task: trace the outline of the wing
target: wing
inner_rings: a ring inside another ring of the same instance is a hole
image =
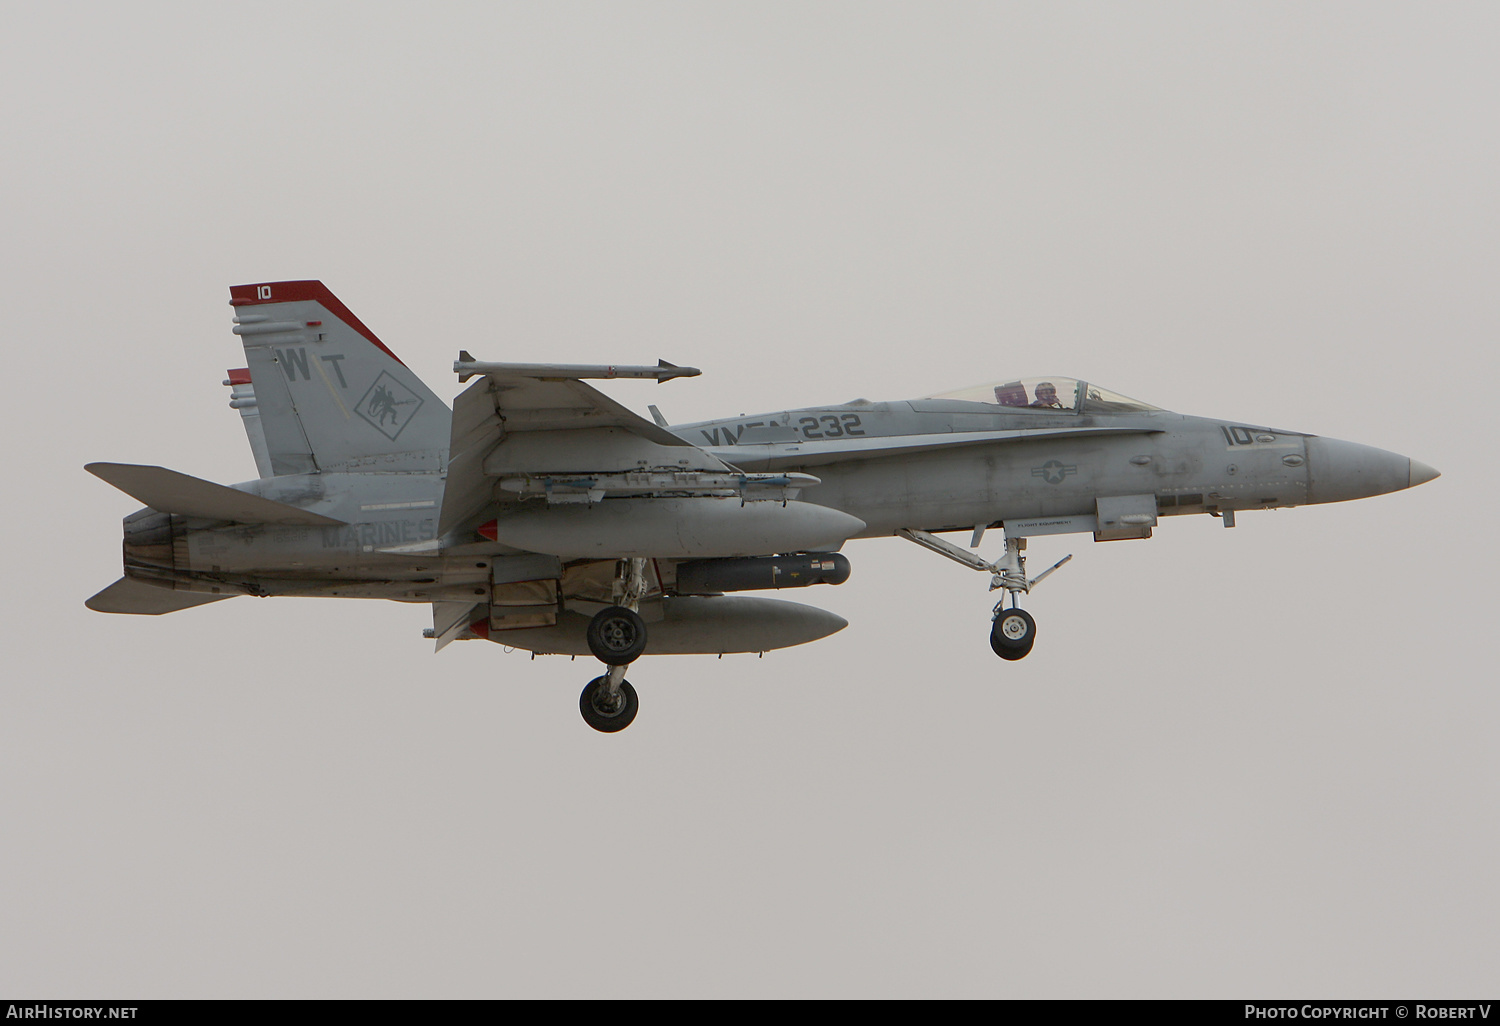
[[[642,564],[640,615],[649,623],[685,621],[654,634],[655,651],[761,651],[826,635],[845,625],[843,619],[791,603],[696,597],[665,602],[660,573],[683,556],[732,556],[835,547],[865,525],[842,511],[789,500],[819,479],[802,473],[751,474],[616,403],[581,380],[596,377],[674,377],[697,372],[688,367],[596,367],[479,364],[463,354],[454,369],[461,375],[481,377],[454,401],[448,472],[439,529],[439,545],[464,545],[466,537],[499,540],[519,554],[489,556],[490,586],[487,603],[435,602],[432,635],[439,648],[458,638],[478,636],[539,651],[574,652],[582,642],[576,627],[596,611],[618,602],[616,567],[627,556]],[[770,629],[786,617],[784,607],[796,607],[805,631]]]
[[[665,365],[661,368],[606,368],[472,363],[465,353],[454,369],[465,376],[483,375],[454,401],[448,474],[439,526],[440,536],[477,515],[496,498],[515,498],[528,488],[556,496],[569,487],[599,494],[600,477],[648,472],[739,476],[735,469],[717,457],[636,414],[579,379],[586,377],[673,377],[697,371]]]

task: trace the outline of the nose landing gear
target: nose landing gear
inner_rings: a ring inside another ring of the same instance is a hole
[[[1006,589],[1012,606],[1007,610],[1004,596],[994,608],[990,636],[991,649],[1001,658],[1010,661],[1019,660],[1029,654],[1035,641],[1036,627],[1033,616],[1018,607],[1018,594],[1025,593],[1072,558],[1070,553],[1034,579],[1025,575],[1025,537],[1006,537],[1006,554],[993,564],[984,560],[976,553],[960,547],[927,532],[904,528],[897,531],[898,535],[973,569],[991,573],[990,590]],[[976,544],[983,530],[975,529]]]

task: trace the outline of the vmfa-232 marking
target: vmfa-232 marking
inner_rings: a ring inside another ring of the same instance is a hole
[[[453,370],[469,385],[450,409],[320,282],[239,285],[230,291],[248,367],[230,371],[231,405],[242,416],[260,479],[230,488],[157,467],[100,463],[87,468],[147,505],[124,520],[124,577],[87,601],[97,611],[159,614],[239,595],[329,595],[429,602],[436,645],[482,638],[538,653],[593,654],[607,667],[580,695],[580,713],[595,730],[615,732],[633,721],[639,700],[624,672],[641,654],[755,652],[817,640],[845,627],[843,619],[811,605],[738,593],[842,583],[851,569],[840,549],[851,538],[898,536],[985,574],[1003,598],[993,606],[990,645],[1006,661],[1025,657],[1035,641],[1035,623],[1018,599],[1063,563],[1030,577],[1024,553],[1028,537],[1087,532],[1100,541],[1149,538],[1163,517],[1208,512],[1232,527],[1236,511],[1346,500],[1419,485],[1438,473],[1402,455],[1298,432],[1171,413],[1071,377],[1015,378],[914,400],[850,403],[672,426],[655,409],[649,422],[584,382],[601,378],[674,379],[699,373],[688,367],[485,363],[461,352]],[[993,562],[978,555],[986,530],[999,528],[1005,551]],[[967,548],[938,535],[966,531]]]

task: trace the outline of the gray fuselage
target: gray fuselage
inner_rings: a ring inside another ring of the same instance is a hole
[[[1158,516],[1282,507],[1349,499],[1396,490],[1429,479],[1428,469],[1394,453],[1296,432],[1153,410],[1098,413],[1004,408],[962,400],[927,399],[895,402],[857,402],[674,426],[671,432],[746,472],[781,471],[811,474],[822,482],[800,492],[799,500],[849,513],[867,525],[854,537],[883,537],[907,527],[932,532],[989,527],[1027,518],[1090,516],[1102,498],[1152,496]],[[261,594],[372,597],[425,602],[483,596],[492,560],[519,554],[516,548],[478,538],[469,526],[439,540],[436,528],[445,474],[390,472],[295,475],[262,479],[235,487],[347,522],[339,527],[198,524],[175,517],[170,560],[158,544],[150,558],[133,560],[127,521],[127,567],[133,576],[173,580],[179,588]]]

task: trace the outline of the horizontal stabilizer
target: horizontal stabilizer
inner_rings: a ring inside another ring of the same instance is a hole
[[[149,615],[158,615],[235,597],[232,595],[216,595],[173,590],[130,578],[122,578],[85,601],[86,607],[97,612]]]
[[[271,524],[293,526],[340,526],[343,522],[293,506],[156,466],[103,463],[90,463],[84,469],[157,511],[189,517],[253,524]]]

